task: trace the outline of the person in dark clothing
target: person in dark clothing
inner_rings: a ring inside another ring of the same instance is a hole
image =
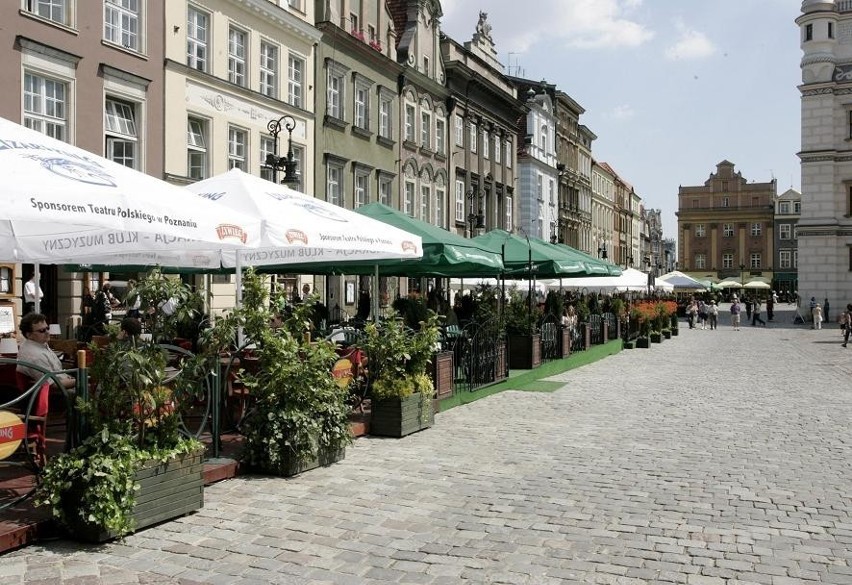
[[[752,311],[753,315],[752,322],[752,326],[756,326],[759,321],[765,328],[766,322],[760,317],[761,307],[761,303],[759,299],[755,299]]]
[[[847,347],[849,337],[852,330],[852,304],[847,304],[846,311],[843,315],[842,324],[844,327],[844,341],[842,347]]]
[[[774,302],[772,294],[770,294],[766,301],[767,319],[769,321],[773,321],[774,315]]]
[[[823,304],[824,322],[828,323],[830,319],[829,312],[829,301],[826,297]]]
[[[356,320],[363,322],[366,322],[370,314],[370,305],[371,301],[369,292],[363,289],[361,289],[359,297],[357,307]]]
[[[744,300],[745,310],[746,308],[747,321],[752,319],[752,307],[753,305],[751,300],[747,296]]]

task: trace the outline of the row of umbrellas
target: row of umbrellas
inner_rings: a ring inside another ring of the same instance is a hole
[[[211,271],[251,265],[273,270],[286,266],[286,272],[401,275],[412,276],[492,276],[503,273],[525,278],[620,275],[619,268],[565,246],[498,230],[468,240],[376,202],[354,212],[236,170],[181,188],[123,166],[0,117],[0,171],[4,176],[4,205],[0,214],[0,260],[37,263],[142,266],[157,265]]]

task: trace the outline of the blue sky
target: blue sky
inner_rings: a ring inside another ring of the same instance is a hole
[[[794,19],[800,14],[801,0],[525,0],[526,11],[517,9],[517,0],[443,0],[442,30],[460,43],[471,39],[480,10],[487,12],[500,61],[514,74],[555,83],[587,110],[581,119],[599,138],[593,143],[593,157],[610,164],[643,197],[646,207],[662,208],[664,237],[675,238],[678,185],[702,185],[721,160],[730,160],[748,181],[762,182],[777,178],[779,194],[792,187],[800,191],[800,96],[797,86],[801,81],[799,35]]]

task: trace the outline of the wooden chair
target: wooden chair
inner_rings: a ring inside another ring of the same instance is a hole
[[[47,454],[46,441],[47,420],[49,408],[49,399],[50,385],[49,381],[44,381],[38,390],[38,394],[28,417],[25,412],[18,415],[27,422],[26,436],[25,441],[28,454],[33,457],[33,461],[38,468],[43,468],[46,463]],[[23,394],[31,389],[35,383],[29,376],[16,370],[16,380],[19,391]]]

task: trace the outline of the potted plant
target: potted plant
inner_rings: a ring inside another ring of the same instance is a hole
[[[434,419],[433,397],[435,389],[428,371],[439,336],[438,316],[430,311],[425,321],[421,322],[418,330],[407,329],[400,319],[390,319],[380,324],[368,323],[365,329],[365,337],[362,346],[368,357],[368,365],[371,382],[371,413],[370,433],[374,435],[401,437],[432,426]]]
[[[77,447],[48,461],[35,502],[49,508],[53,517],[76,538],[91,541],[104,541],[195,510],[203,506],[203,446],[196,439],[183,435],[178,424],[181,409],[197,391],[210,369],[201,366],[210,354],[197,355],[190,364],[173,374],[167,385],[167,350],[155,344],[139,342],[135,337],[121,338],[117,326],[108,329],[110,343],[93,349],[94,360],[90,376],[96,384],[88,395],[78,398],[77,407],[83,439]],[[154,272],[142,286],[156,287],[163,276]],[[228,328],[224,318],[221,327],[209,329],[211,341]],[[157,319],[176,321],[180,316],[159,314]],[[212,342],[207,347],[216,355],[219,351]],[[184,299],[188,301],[192,293],[187,289]]]
[[[538,327],[541,316],[541,311],[533,301],[532,307],[526,294],[513,290],[510,294],[504,309],[504,320],[509,349],[509,369],[532,369],[541,365],[541,342]]]
[[[641,301],[633,304],[630,314],[630,319],[638,324],[639,335],[636,340],[636,347],[641,348],[646,348],[650,347],[651,339],[651,324],[655,315],[655,311],[653,303],[648,301]]]
[[[325,341],[310,342],[312,298],[290,305],[285,290],[270,296],[263,279],[251,269],[243,277],[243,305],[236,312],[243,323],[246,336],[256,347],[257,368],[243,375],[243,380],[254,400],[254,404],[245,417],[241,426],[245,439],[242,458],[249,466],[266,473],[289,476],[323,465],[328,465],[344,458],[345,448],[352,440],[348,422],[347,389],[339,387],[332,373],[332,367],[337,358],[333,344]]]

